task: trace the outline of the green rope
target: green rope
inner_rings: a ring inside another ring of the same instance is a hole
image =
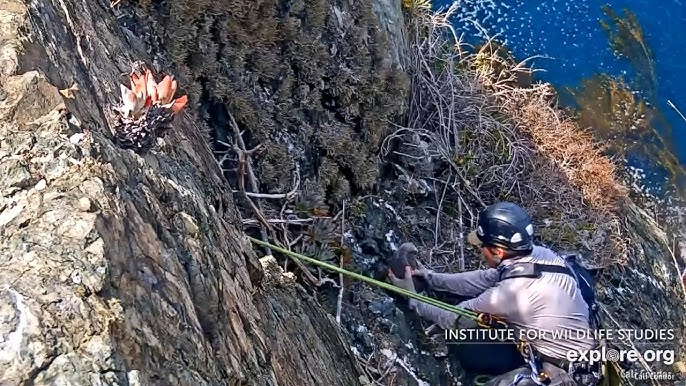
[[[356,279],[415,299],[424,302],[442,309],[451,312],[474,319],[478,319],[478,313],[454,306],[393,285],[367,277],[358,273],[352,272],[331,264],[312,258],[296,253],[260,240],[248,236],[251,242],[299,259],[335,272],[343,274]]]

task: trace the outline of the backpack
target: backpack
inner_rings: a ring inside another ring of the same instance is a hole
[[[542,272],[549,272],[564,273],[574,277],[583,298],[588,306],[590,327],[594,330],[600,328],[600,322],[598,314],[598,307],[596,302],[595,289],[595,280],[593,274],[581,265],[577,260],[578,253],[564,253],[560,255],[566,263],[566,267],[533,263],[528,262],[524,263],[515,263],[505,267],[500,270],[499,281],[519,277],[539,278]]]
[[[572,274],[574,275],[583,298],[586,302],[589,308],[589,320],[591,323],[591,328],[596,329],[600,328],[600,325],[595,293],[595,280],[594,275],[590,272],[577,261],[577,253],[561,254]]]

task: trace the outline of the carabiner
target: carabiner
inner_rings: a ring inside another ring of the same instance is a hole
[[[486,328],[494,328],[496,324],[506,328],[508,327],[506,323],[498,318],[494,317],[489,314],[482,313],[477,316],[476,321],[479,326]]]

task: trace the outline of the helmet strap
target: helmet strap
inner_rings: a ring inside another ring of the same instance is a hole
[[[485,248],[488,248],[490,253],[492,262],[494,263],[496,267],[500,265],[501,264],[503,259],[493,250],[498,247],[491,245],[484,245]]]

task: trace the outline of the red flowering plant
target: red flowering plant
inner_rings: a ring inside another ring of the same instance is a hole
[[[174,99],[174,95],[177,90],[177,82],[171,75],[165,75],[158,84],[151,71],[142,62],[135,62],[130,76],[130,88],[120,84],[122,104],[115,109],[117,116],[114,128],[114,135],[116,143],[123,148],[138,150],[148,150],[154,146],[158,137],[163,137],[166,131],[170,129],[174,116],[180,112],[187,104],[187,94]]]

